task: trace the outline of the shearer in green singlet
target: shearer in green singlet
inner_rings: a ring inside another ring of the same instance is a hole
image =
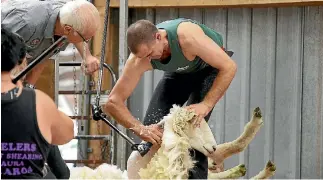
[[[133,152],[128,160],[128,172],[129,178],[139,178],[137,173],[140,167],[138,163],[153,154],[161,143],[162,133],[162,129],[156,125],[169,111],[173,104],[182,105],[187,101],[187,108],[196,112],[199,116],[194,122],[197,127],[203,118],[208,121],[214,107],[227,90],[235,75],[237,70],[237,66],[224,49],[222,36],[214,30],[202,24],[190,19],[181,18],[166,21],[156,25],[146,20],[140,20],[130,25],[127,31],[127,42],[131,53],[126,63],[122,74],[110,95],[105,107],[105,111],[111,115],[115,120],[126,128],[131,130],[143,140],[154,145],[151,151],[146,156],[142,157],[137,152]],[[155,89],[144,119],[142,123],[132,116],[124,103],[134,90],[144,72],[154,69],[165,71],[164,75]],[[192,155],[193,160],[197,161],[196,166],[189,172],[189,179],[207,179],[208,167],[207,157],[199,151],[193,150]]]

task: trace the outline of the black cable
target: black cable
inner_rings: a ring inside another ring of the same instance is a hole
[[[105,58],[106,41],[107,37],[108,22],[109,10],[110,0],[106,0],[105,16],[104,21],[103,37],[102,39],[101,52],[100,67],[98,80],[97,87],[96,104],[97,107],[99,107],[101,87],[102,85],[103,67],[104,62]]]

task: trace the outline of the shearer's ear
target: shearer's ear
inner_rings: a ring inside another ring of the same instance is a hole
[[[72,27],[68,25],[64,25],[63,30],[64,35],[69,35],[71,32],[73,28]]]

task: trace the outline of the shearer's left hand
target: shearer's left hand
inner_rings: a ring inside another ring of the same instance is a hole
[[[212,108],[205,104],[206,103],[200,102],[202,103],[193,104],[186,107],[187,109],[196,113],[197,115],[197,116],[194,121],[193,124],[195,127],[199,127],[201,122],[204,118],[204,117],[208,115],[208,114],[211,110]]]
[[[99,69],[100,61],[95,57],[91,55],[90,55],[86,58],[85,65],[85,71],[87,74],[91,74],[98,70]]]

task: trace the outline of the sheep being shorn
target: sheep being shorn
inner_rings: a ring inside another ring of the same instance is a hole
[[[140,174],[140,179],[187,179],[188,175],[188,170],[192,168],[194,164],[189,153],[189,148],[194,148],[208,156],[215,152],[216,142],[208,125],[204,120],[202,122],[199,128],[195,128],[192,123],[194,120],[195,114],[184,108],[174,105],[169,114],[163,118],[163,119],[159,124],[164,126],[163,142],[156,155],[154,157],[154,149],[150,150],[144,157],[140,157],[142,161],[137,162],[133,161],[128,161],[128,166],[134,166],[139,167],[137,172],[128,172],[128,179],[135,179],[134,176]],[[122,174],[122,173],[109,166],[104,169],[105,173],[100,173],[99,169],[103,169],[99,167],[95,170],[89,171],[90,169],[86,167],[82,168],[77,168],[71,171],[71,177],[78,179],[88,179],[86,178],[95,179],[111,179],[111,174]],[[108,174],[104,178],[103,174]]]
[[[216,143],[211,131],[207,123],[203,120],[200,128],[194,128],[191,124],[194,118],[194,113],[188,111],[184,108],[174,105],[170,112],[160,123],[164,125],[164,132],[162,145],[158,150],[154,149],[150,150],[146,156],[142,157],[138,154],[141,159],[138,160],[135,156],[128,161],[128,166],[134,166],[138,167],[138,171],[128,172],[128,177],[126,175],[127,172],[119,170],[114,166],[108,165],[102,166],[103,168],[98,168],[91,173],[87,167],[83,167],[86,173],[82,173],[81,169],[75,172],[71,170],[71,178],[73,177],[77,179],[118,179],[122,177],[122,179],[138,179],[187,179],[188,175],[188,170],[194,166],[194,163],[189,155],[189,148],[197,149],[209,157],[209,179],[235,179],[244,176],[246,172],[246,168],[244,164],[241,164],[228,170],[216,173],[213,161],[218,162],[223,166],[223,161],[234,154],[241,152],[246,148],[259,130],[263,123],[261,113],[259,108],[254,109],[252,119],[245,125],[244,132],[236,140],[218,145],[216,151],[214,151]],[[274,164],[269,161],[263,170],[257,175],[251,179],[265,179],[274,175],[276,168]],[[97,169],[101,169],[101,174]]]
[[[202,121],[201,126],[198,128],[193,127],[193,122],[196,114],[184,108],[174,105],[169,114],[163,118],[163,120],[158,124],[163,124],[164,130],[161,146],[151,159],[147,165],[139,170],[140,179],[187,179],[188,177],[189,169],[193,168],[195,163],[191,158],[189,151],[190,148],[193,148],[208,156],[216,151],[216,142],[211,130],[205,121]]]
[[[262,115],[259,107],[254,109],[251,119],[245,126],[243,133],[235,140],[231,142],[221,144],[216,147],[216,151],[208,151],[211,143],[207,143],[210,142],[215,141],[211,131],[205,121],[201,127],[201,129],[192,127],[191,124],[194,114],[190,114],[185,108],[181,108],[175,105],[170,114],[163,119],[163,123],[165,123],[164,132],[163,143],[161,147],[153,157],[145,168],[139,170],[140,177],[143,179],[184,179],[188,177],[187,171],[194,166],[194,162],[189,158],[188,149],[193,148],[199,150],[209,157],[209,161],[216,162],[223,167],[223,161],[227,158],[244,150],[252,140],[263,124]],[[244,176],[246,172],[246,168],[244,164],[242,164],[235,167],[219,173],[209,171],[209,179],[232,179]],[[275,171],[275,168],[266,168],[255,177],[258,179],[267,178],[273,175]],[[177,157],[186,166],[181,166],[180,162],[178,166],[176,161]],[[183,126],[177,126],[177,122],[188,122],[180,124]],[[274,166],[274,164],[268,161],[267,166],[270,164]],[[198,133],[195,132],[202,129],[202,131]],[[212,164],[208,167],[212,170]],[[174,167],[182,167],[180,168],[172,168]],[[179,151],[183,151],[180,154]]]

